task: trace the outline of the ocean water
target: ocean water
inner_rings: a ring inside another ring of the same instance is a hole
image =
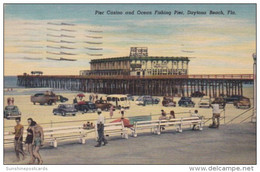
[[[17,83],[17,76],[5,76],[4,79],[4,88],[18,88]]]
[[[56,94],[63,93],[74,93],[72,92],[78,93],[79,91],[64,90],[51,88],[28,88],[22,87],[17,85],[17,77],[15,76],[5,76],[4,79],[4,95],[32,95],[38,93],[44,93],[46,91],[52,91],[56,93]],[[8,91],[9,88],[13,88],[13,90],[12,91]]]

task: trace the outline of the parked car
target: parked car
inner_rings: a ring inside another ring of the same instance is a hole
[[[236,106],[236,108],[250,108],[251,106],[250,99],[245,97],[244,96],[241,100],[237,101],[234,102],[234,106]]]
[[[192,97],[201,97],[205,96],[205,94],[201,92],[197,91],[196,91],[192,93],[191,96]]]
[[[8,105],[10,106],[6,106],[4,110],[4,118],[8,119],[12,118],[21,117],[21,113],[18,108],[17,106],[13,105]]]
[[[224,109],[226,104],[225,99],[222,97],[216,97],[214,101],[213,100],[212,104],[219,104],[219,108],[222,109]]]
[[[208,96],[203,96],[200,100],[198,104],[200,108],[204,107],[209,108],[211,104],[211,98]]]
[[[68,98],[65,97],[61,95],[56,95],[58,96],[58,100],[56,100],[63,103],[69,100],[68,99]]]
[[[145,95],[147,96],[141,96],[136,99],[136,104],[139,105],[145,105],[143,106],[150,104],[157,104],[161,101],[160,100],[159,98],[153,98],[152,96],[148,95]]]
[[[91,102],[84,101],[80,101],[82,102],[78,102],[75,106],[75,110],[76,108],[78,112],[79,111],[86,113],[89,112],[95,112],[97,109],[95,104]]]
[[[164,96],[163,98],[162,105],[166,107],[171,106],[176,107],[176,101],[173,101],[173,97],[171,96]]]
[[[130,94],[127,94],[127,99],[130,101],[134,101],[134,97]]]
[[[127,95],[119,95],[115,94],[113,95],[108,95],[106,98],[107,102],[111,104],[115,107],[121,109],[119,108],[123,108],[127,109],[130,108],[130,101],[128,99]]]
[[[105,100],[97,100],[95,103],[95,105],[97,109],[100,108],[102,110],[109,111],[110,107],[111,109],[112,104],[109,103]]]
[[[180,97],[182,98],[178,101],[178,105],[180,106],[189,107],[194,107],[195,105],[195,104],[191,99],[191,97]]]
[[[77,109],[75,109],[74,104],[60,104],[58,107],[58,108],[53,109],[53,113],[54,115],[61,114],[63,116],[70,115],[75,116],[77,112]]]
[[[52,104],[57,102],[58,100],[58,96],[57,96],[54,94],[50,95],[52,94],[48,95],[43,93],[38,93],[36,94],[31,96],[31,102],[33,102],[34,106],[37,102],[38,103],[41,105],[48,104],[48,105],[52,105]]]
[[[237,95],[233,95],[229,97],[226,97],[224,98],[226,103],[234,103],[234,101],[240,101],[243,97],[244,96]]]

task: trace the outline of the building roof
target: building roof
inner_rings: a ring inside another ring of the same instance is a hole
[[[172,57],[156,56],[140,57],[134,57],[126,56],[124,57],[116,57],[108,58],[96,59],[92,59],[90,63],[94,63],[107,62],[124,61],[133,60],[167,60],[184,61],[190,61],[189,58],[190,57]]]

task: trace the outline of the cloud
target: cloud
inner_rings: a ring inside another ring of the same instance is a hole
[[[228,72],[239,72],[238,67],[244,72],[251,71],[252,63],[251,54],[256,51],[256,36],[255,23],[246,19],[240,19],[220,17],[186,17],[178,18],[173,16],[170,18],[163,18],[127,20],[109,20],[103,25],[99,25],[84,23],[80,20],[38,20],[6,19],[4,24],[4,53],[6,73],[17,74],[30,69],[38,69],[50,73],[61,73],[62,69],[66,69],[64,74],[78,74],[79,69],[85,69],[89,68],[89,61],[94,58],[102,58],[122,56],[128,56],[130,47],[137,46],[148,47],[150,56],[188,56],[196,57],[196,59],[191,59],[190,73],[201,73],[203,68],[205,73],[212,72],[213,68],[215,73]],[[65,57],[79,59],[74,63],[63,62],[57,63],[46,59],[46,57],[58,57],[47,53],[47,51],[58,52],[60,51],[46,47],[49,46],[67,46],[75,49],[65,51],[76,54],[75,56],[63,55]],[[103,51],[98,51],[104,56],[98,57],[86,55],[91,52],[85,47],[102,47]],[[76,23],[74,26],[48,25],[47,22],[59,23],[63,22]],[[44,59],[40,62],[33,62],[26,60],[21,60],[25,57],[40,57]],[[62,39],[73,43],[55,43],[47,40],[58,41]],[[90,42],[101,41],[101,45],[91,45],[86,43],[86,41]],[[102,36],[102,40],[96,40],[85,36]],[[49,36],[50,35],[67,35],[72,36],[74,38]],[[102,30],[102,33],[97,33],[89,32],[89,30]],[[181,50],[195,51],[191,54],[187,54]],[[17,65],[18,70],[14,70],[9,66]],[[75,32],[70,32],[63,30],[65,28],[68,30],[75,30]],[[26,66],[20,65],[26,63]],[[21,59],[16,61],[13,59]]]

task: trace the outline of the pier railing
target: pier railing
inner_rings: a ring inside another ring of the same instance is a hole
[[[50,128],[55,127],[58,125],[64,125],[62,126],[66,125],[68,126],[71,125],[75,125],[75,123],[81,123],[83,125],[84,122],[85,124],[88,120],[90,122],[94,122],[98,119],[96,118],[92,118],[90,119],[81,120],[65,121],[52,121],[45,123],[39,123],[39,125],[43,126],[41,127],[46,127]],[[130,117],[134,117],[149,116],[154,117],[162,115],[160,114],[148,114],[147,115],[143,115],[139,116],[141,115],[128,116]],[[4,129],[5,133],[9,133],[7,132],[14,129],[12,128],[15,126],[5,126]],[[106,123],[107,122],[110,122],[119,118],[121,117],[117,117],[115,118],[105,118]],[[186,111],[188,112],[176,112],[175,115],[184,114],[191,114],[191,111]],[[29,126],[25,124],[26,125],[22,125],[26,128]],[[169,115],[169,113],[166,114]],[[127,116],[126,118],[128,118]]]

